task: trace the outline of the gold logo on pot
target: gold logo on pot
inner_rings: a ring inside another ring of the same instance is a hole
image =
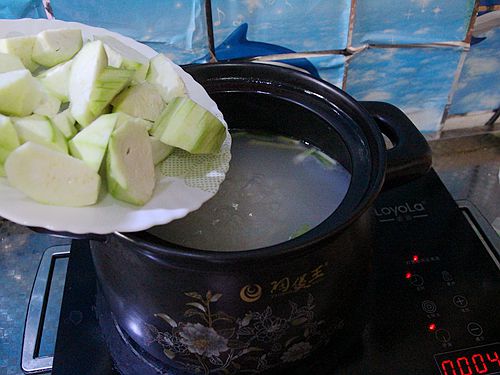
[[[270,292],[272,297],[298,292],[302,290],[307,289],[319,282],[323,280],[326,275],[326,267],[328,266],[328,262],[326,262],[317,266],[313,269],[308,272],[299,275],[291,276],[284,277],[278,280],[271,281],[271,288]]]
[[[240,292],[240,298],[244,301],[250,303],[254,302],[258,300],[259,300],[262,295],[262,288],[259,284],[254,284],[250,285],[250,284],[243,287]]]

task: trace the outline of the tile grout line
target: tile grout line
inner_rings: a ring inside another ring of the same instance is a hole
[[[443,49],[450,48],[467,49],[471,46],[469,44],[461,41],[457,41],[455,42],[452,41],[448,42],[440,42],[416,44],[395,44],[391,45],[381,44],[366,44],[360,47],[332,50],[311,51],[303,52],[296,52],[283,54],[265,55],[248,58],[247,59],[262,61],[281,59],[303,58],[330,55],[343,55],[349,58],[365,50],[370,49],[407,49],[430,48]]]
[[[484,124],[484,126],[489,128],[489,130],[493,130],[496,122],[500,117],[500,107],[498,107],[494,112],[493,116]]]
[[[480,0],[475,0],[475,1],[471,16],[469,23],[467,32],[465,37],[464,42],[469,43],[471,42],[472,36],[473,31],[479,9],[480,4]]]
[[[356,16],[357,4],[357,0],[351,0],[350,14],[349,19],[348,31],[346,49],[347,51],[351,47],[354,29],[354,24]]]
[[[351,47],[354,28],[354,24],[356,15],[357,4],[357,0],[351,0],[351,4],[349,22],[347,41],[347,44],[345,49],[346,53],[346,57],[349,51],[351,51]],[[342,90],[346,91],[347,85],[348,74],[349,64],[350,59],[347,56],[344,63],[344,68],[342,80],[342,87],[341,85]]]
[[[204,1],[205,7],[205,14],[207,30],[208,44],[209,53],[211,57],[210,58],[210,63],[217,62],[217,58],[215,53],[215,49],[214,34],[213,26],[212,7],[211,0],[206,0]]]
[[[47,19],[52,20],[54,20],[55,19],[51,5],[50,0],[42,0],[42,2]]]
[[[454,78],[453,82],[448,93],[447,103],[446,104],[440,121],[440,125],[439,129],[437,133],[438,138],[440,137],[442,132],[444,131],[446,119],[448,118],[449,110],[452,104],[453,97],[458,90],[459,83],[461,74],[464,66],[466,57],[469,51],[464,49],[464,50],[461,54],[457,67],[455,71]]]
[[[345,55],[345,50],[329,50],[327,51],[303,52],[297,52],[281,54],[265,55],[253,57],[249,57],[245,59],[256,61],[272,61],[278,59],[288,59],[314,57],[318,57],[332,55]]]
[[[470,49],[470,42],[472,38],[472,35],[478,12],[480,0],[475,0],[471,16],[466,34],[464,41],[468,47],[465,47],[460,57],[460,59],[455,72],[454,79],[453,83],[448,94],[447,102],[444,109],[441,119],[439,129],[437,133],[437,137],[440,138],[442,133],[445,129],[446,120],[448,119],[451,106],[453,102],[453,99],[459,87],[460,79],[465,64],[465,60]]]

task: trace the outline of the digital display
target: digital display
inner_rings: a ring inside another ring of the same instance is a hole
[[[441,375],[475,375],[479,374],[486,375],[500,374],[500,360],[499,356],[500,350],[500,343],[495,343],[491,344],[470,348],[444,353],[437,354],[434,356]]]

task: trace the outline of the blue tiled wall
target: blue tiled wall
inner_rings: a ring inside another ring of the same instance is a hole
[[[285,54],[286,61],[304,68],[303,57],[308,59],[306,70],[346,90],[358,99],[368,98],[388,101],[402,108],[423,132],[438,132],[442,126],[444,113],[462,115],[472,112],[491,112],[500,107],[499,60],[499,22],[490,22],[492,28],[480,34],[475,33],[468,53],[471,23],[477,10],[480,18],[494,11],[496,19],[500,19],[500,0],[355,0],[314,0],[310,1],[288,0],[159,0],[144,2],[129,0],[86,1],[68,0],[8,0],[0,3],[0,18],[45,17],[43,3],[49,3],[56,19],[77,21],[110,29],[132,37],[167,55],[180,64],[195,62],[201,63],[210,61],[210,47],[218,60],[249,57],[281,61],[279,55]]]
[[[474,112],[492,111],[490,110],[500,107],[500,28],[491,28],[480,33],[474,33],[474,39],[469,52],[466,57],[463,69],[459,80],[458,89],[454,95],[452,105],[450,109],[450,114],[464,114]],[[480,23],[482,18],[490,16],[483,15],[478,18],[478,23]],[[497,19],[500,19],[500,9],[495,15]],[[488,14],[492,16],[493,12]]]
[[[18,0],[12,1],[0,0],[0,18],[16,19],[19,18],[46,18],[44,7],[41,0]]]
[[[348,67],[347,82],[346,90],[358,100],[373,100],[386,101],[399,107],[418,125],[422,132],[430,132],[438,129],[448,99],[448,95],[452,87],[455,71],[463,49],[457,48],[370,48],[352,57]]]
[[[153,0],[145,2],[132,0],[89,0],[85,1],[73,0],[52,0],[50,4],[54,15],[57,19],[81,22],[89,25],[103,27],[118,32],[147,44],[159,51],[169,55],[179,63],[187,63],[208,53],[208,41],[206,25],[205,5],[203,0]]]
[[[347,43],[350,9],[351,4],[350,0],[316,0],[310,1],[274,0],[212,0],[212,8],[215,39],[215,45],[221,44],[235,28],[243,23],[249,24],[248,39],[283,46],[296,52],[319,51],[345,48]]]
[[[322,55],[324,56],[309,57],[308,60],[316,67],[321,78],[328,81],[333,84],[340,88],[342,88],[345,70],[346,57],[342,55]]]
[[[474,6],[474,0],[404,0],[400,1],[388,0],[357,0],[355,23],[353,38],[353,45],[372,44],[395,44],[426,43],[450,41],[460,41],[464,39],[468,29]]]

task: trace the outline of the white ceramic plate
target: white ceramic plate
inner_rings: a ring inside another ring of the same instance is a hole
[[[216,193],[229,167],[231,139],[228,131],[227,136],[220,153],[215,155],[192,155],[178,149],[157,168],[158,179],[153,197],[146,205],[139,207],[115,200],[108,193],[96,205],[79,208],[52,206],[37,203],[9,185],[6,178],[0,177],[0,216],[22,225],[40,227],[55,231],[64,231],[81,234],[86,233],[106,234],[118,231],[123,232],[139,231],[180,218],[197,209]],[[129,38],[101,28],[92,27],[79,23],[50,20],[20,19],[22,20],[0,20],[0,38],[35,34],[46,29],[69,28],[81,29],[85,39],[91,39],[92,35],[111,35],[150,59],[157,54],[154,50]],[[225,123],[222,116],[215,103],[201,86],[188,74],[175,65],[186,86],[189,97],[210,111]]]

